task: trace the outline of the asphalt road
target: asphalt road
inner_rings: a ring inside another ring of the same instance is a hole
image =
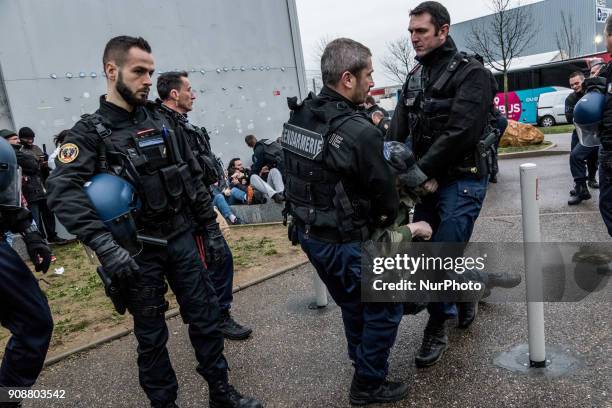
[[[451,346],[440,364],[428,369],[417,369],[414,364],[414,354],[419,346],[426,319],[426,314],[404,318],[390,361],[390,378],[410,383],[410,396],[395,407],[612,407],[612,285],[608,284],[586,301],[578,303],[545,303],[547,345],[576,360],[567,374],[557,378],[535,373],[527,375],[506,370],[493,363],[497,356],[527,342],[526,309],[525,303],[482,304],[478,321],[467,331],[451,330]],[[315,311],[306,308],[312,297],[312,268],[308,265],[235,294],[235,318],[254,327],[254,336],[246,342],[226,342],[226,354],[232,368],[231,381],[243,392],[261,398],[267,407],[348,407],[348,389],[352,374],[352,367],[347,356],[339,308],[331,303],[326,309]],[[597,212],[597,192],[591,201],[569,208],[566,203],[571,183],[567,155],[501,161],[500,183],[490,187],[485,207],[475,229],[473,240],[487,242],[522,240],[518,164],[528,161],[538,164],[541,190],[542,233],[544,241],[611,241]],[[130,335],[94,350],[70,358],[46,369],[35,388],[66,390],[66,400],[28,401],[25,407],[147,407],[148,403],[138,383],[135,338]],[[178,404],[182,407],[207,407],[206,384],[195,372],[195,361],[185,327],[179,318],[168,321],[171,335],[169,349],[180,384]]]

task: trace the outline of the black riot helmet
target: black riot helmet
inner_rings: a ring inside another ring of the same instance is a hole
[[[384,142],[384,149],[383,151],[385,159],[392,169],[395,174],[400,178],[402,183],[405,187],[412,188],[418,187],[425,182],[427,178],[417,165],[417,161],[411,149],[406,144],[395,141]]]
[[[19,207],[21,202],[21,179],[16,157],[14,149],[4,138],[0,138],[0,207]]]

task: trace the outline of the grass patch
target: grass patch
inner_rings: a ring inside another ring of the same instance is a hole
[[[61,337],[68,334],[85,330],[89,326],[90,322],[87,320],[75,321],[71,318],[66,318],[55,323],[54,330],[54,337]]]
[[[271,239],[267,237],[259,238],[254,238],[243,236],[232,243],[231,247],[233,254],[234,262],[236,266],[248,266],[252,264],[254,259],[255,259],[262,254],[268,256],[277,254],[278,252],[275,246],[275,242]]]
[[[500,147],[498,150],[498,154],[513,153],[531,151],[535,151],[542,150],[552,145],[553,143],[545,140],[543,143],[539,144],[520,147]]]
[[[66,245],[52,248],[58,260],[52,265],[48,274],[44,275],[45,282],[40,281],[40,286],[47,296],[55,324],[49,355],[86,344],[101,336],[109,334],[117,330],[131,327],[131,317],[129,313],[123,316],[116,313],[111,302],[105,295],[103,286],[97,275],[95,266],[89,260],[81,244],[73,243]],[[235,284],[251,281],[272,269],[281,268],[305,258],[299,247],[292,247],[287,239],[286,227],[275,225],[271,226],[241,228],[231,232],[227,239],[234,256],[235,276]],[[5,346],[11,333],[0,326],[0,360],[3,355]],[[176,307],[177,303],[173,294],[169,291],[166,296],[171,308]],[[64,275],[55,275],[53,269],[64,267]],[[39,273],[34,273],[38,279],[44,276]]]
[[[548,127],[538,127],[538,128],[542,133],[547,134],[552,134],[571,133],[574,129],[575,128],[573,124],[568,124],[564,125],[560,125]]]

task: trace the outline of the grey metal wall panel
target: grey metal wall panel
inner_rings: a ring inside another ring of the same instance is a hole
[[[177,69],[190,71],[190,79],[198,97],[190,116],[193,122],[207,127],[212,138],[213,148],[225,158],[238,155],[248,159],[251,153],[244,143],[244,136],[250,133],[270,138],[279,136],[282,124],[288,117],[287,96],[305,96],[305,90],[301,43],[294,44],[297,21],[294,0],[129,0],[1,0],[0,5],[0,27],[11,36],[0,36],[0,60],[13,123],[18,127],[31,126],[40,138],[37,142],[50,144],[52,136],[67,127],[71,127],[81,114],[94,111],[98,105],[98,98],[106,89],[101,60],[104,45],[113,36],[125,34],[144,36],[152,46],[158,72]],[[68,79],[65,73],[71,73],[74,78]]]
[[[13,129],[14,127],[12,120],[12,115],[11,115],[9,107],[3,80],[2,71],[0,65],[0,129]]]
[[[528,47],[522,55],[531,55],[558,50],[556,42],[556,33],[562,29],[561,10],[567,15],[571,15],[576,26],[580,28],[582,45],[580,55],[589,54],[605,50],[603,43],[597,49],[594,39],[596,34],[600,34],[604,26],[600,24],[596,25],[595,6],[595,0],[547,0],[523,6],[527,9],[527,13],[532,15],[538,31],[529,48]],[[492,19],[490,15],[479,18],[451,25],[451,34],[460,49],[467,49],[467,39],[474,25],[485,24]]]

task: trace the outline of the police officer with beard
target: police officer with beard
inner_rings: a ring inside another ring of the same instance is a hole
[[[167,289],[166,280],[176,296],[183,321],[189,325],[189,335],[199,364],[196,371],[209,383],[210,407],[260,407],[258,400],[242,397],[228,382],[227,363],[223,355],[223,336],[218,326],[219,308],[214,289],[204,270],[191,232],[192,218],[204,233],[210,255],[220,261],[223,255],[223,240],[208,193],[202,182],[202,172],[185,141],[175,135],[171,124],[158,113],[154,104],[147,102],[154,66],[150,45],[142,38],[120,36],[112,39],[106,45],[103,58],[108,93],[100,97],[100,108],[92,115],[85,115],[69,132],[56,159],[57,168],[48,180],[49,203],[62,224],[95,252],[107,276],[121,287],[125,296],[124,301],[134,320],[134,333],[138,342],[138,359],[140,383],[153,407],[176,407],[178,384],[166,347],[168,332],[164,316],[168,306],[164,296]],[[135,215],[135,225],[139,232],[157,244],[143,243],[140,252],[132,254],[118,244],[124,237],[113,236],[94,209],[83,186],[99,173],[111,173],[127,181],[135,188],[142,205]]]
[[[219,180],[218,166],[210,145],[209,137],[205,129],[196,127],[189,122],[187,115],[192,109],[195,94],[192,90],[187,71],[180,72],[167,72],[160,75],[157,81],[157,88],[160,98],[156,102],[159,111],[173,124],[174,128],[182,132],[184,137],[187,141],[204,174],[203,183],[208,188]],[[223,247],[226,254],[222,263],[216,263],[211,259],[206,260],[207,268],[219,299],[221,314],[220,329],[225,337],[231,340],[245,340],[252,334],[252,329],[241,325],[234,320],[230,313],[231,304],[233,299],[233,285],[234,267],[232,254],[227,242],[223,238]],[[196,233],[196,240],[203,240],[200,235]]]
[[[476,59],[458,51],[449,34],[450,18],[448,11],[440,3],[428,1],[420,4],[410,12],[409,30],[418,65],[409,73],[387,135],[387,139],[401,142],[410,141],[417,159],[417,165],[426,181],[422,186],[432,194],[422,198],[415,208],[413,222],[426,221],[433,227],[432,242],[468,242],[485,197],[488,177],[487,152],[499,136],[488,128],[492,94],[490,77],[485,68]],[[433,365],[440,359],[447,347],[446,321],[458,315],[455,303],[438,302],[427,305],[430,317],[425,329],[422,344],[415,358],[416,366],[421,367]],[[483,282],[489,287],[497,286],[510,287],[519,284],[520,278],[469,271],[460,276],[451,272],[452,279],[466,279]],[[459,303],[459,327],[468,327],[475,319],[477,302]]]
[[[34,223],[30,212],[21,206],[21,178],[14,149],[4,138],[14,136],[14,132],[3,129],[0,133],[0,321],[3,327],[11,331],[12,335],[7,345],[0,367],[0,407],[21,406],[18,399],[9,399],[2,388],[31,387],[35,382],[42,369],[52,333],[53,323],[47,300],[40,288],[36,279],[23,261],[5,240],[4,232],[8,230],[22,234],[29,256],[37,271],[47,272],[51,258],[51,252]]]
[[[361,243],[367,240],[374,228],[388,226],[395,220],[399,204],[393,176],[383,156],[383,141],[380,132],[357,107],[364,101],[373,83],[371,53],[367,47],[350,39],[340,38],[328,43],[321,59],[321,69],[324,86],[319,95],[311,94],[299,105],[296,98],[289,98],[290,118],[284,128],[281,143],[284,148],[287,208],[293,218],[289,233],[294,244],[299,242],[336,303],[341,308],[350,359],[354,362],[355,371],[349,392],[350,403],[359,405],[396,401],[405,397],[408,392],[407,384],[386,381],[389,352],[394,343],[402,314],[402,304],[362,303],[361,298]]]

